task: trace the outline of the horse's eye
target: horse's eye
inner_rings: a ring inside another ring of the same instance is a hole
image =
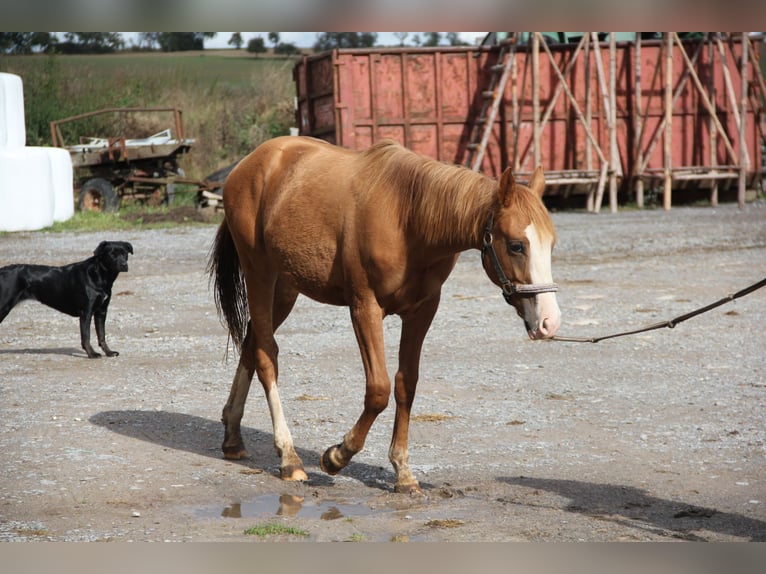
[[[523,254],[525,250],[523,242],[519,241],[506,241],[508,253],[511,254]]]

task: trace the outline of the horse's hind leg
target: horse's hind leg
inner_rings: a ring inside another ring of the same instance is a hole
[[[225,458],[229,459],[238,460],[248,456],[241,434],[241,420],[244,414],[244,408],[253,377],[256,371],[256,345],[252,328],[252,323],[248,323],[247,332],[243,343],[239,362],[227,402],[223,409],[222,419],[225,429],[225,434],[222,448]],[[298,296],[298,292],[284,288],[278,281],[275,291],[274,297],[272,330],[275,331],[290,313]],[[287,450],[288,454],[292,449],[292,442],[288,447],[280,442],[276,446],[278,453]],[[270,403],[275,403],[275,409],[281,412],[277,394],[273,394]],[[276,370],[276,350],[274,356],[274,364]],[[268,398],[269,392],[264,385]],[[277,436],[275,431],[275,442]]]
[[[244,412],[244,407],[248,394],[253,375],[255,371],[255,363],[253,349],[253,341],[251,325],[249,323],[247,333],[243,342],[240,358],[227,402],[223,408],[222,419],[225,429],[224,440],[222,446],[224,457],[228,459],[238,460],[248,456],[241,434],[241,422]]]
[[[263,345],[258,345],[257,355],[259,359],[256,369],[260,381],[265,392],[272,419],[275,449],[281,458],[280,473],[282,478],[286,480],[303,481],[308,479],[301,460],[295,451],[292,437],[283,412],[277,384],[278,372],[278,347],[272,335],[291,312],[299,293],[278,280],[274,290],[271,320],[271,329],[267,331],[265,323],[260,325],[263,336]]]
[[[223,421],[226,428],[223,450],[226,458],[240,458],[247,455],[241,436],[240,424],[244,411],[244,406],[253,375],[257,374],[266,395],[272,421],[275,447],[281,459],[280,471],[282,479],[303,481],[307,478],[302,462],[295,451],[292,438],[283,412],[277,384],[278,370],[277,356],[278,348],[273,333],[288,315],[299,293],[284,286],[279,282],[269,290],[255,281],[250,281],[248,285],[251,318],[247,335],[243,343],[241,356],[228,401],[223,412]],[[271,301],[272,305],[262,305],[263,301]]]

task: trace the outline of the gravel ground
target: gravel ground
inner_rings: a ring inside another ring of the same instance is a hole
[[[259,385],[254,385],[243,422],[243,434],[252,458],[241,462],[224,461],[219,451],[224,429],[219,421],[237,361],[233,351],[225,358],[227,336],[217,317],[204,270],[215,227],[206,225],[121,233],[23,233],[0,235],[0,266],[17,262],[62,264],[86,258],[103,238],[133,242],[131,269],[116,280],[106,336],[120,357],[88,361],[79,347],[77,321],[34,302],[22,303],[0,326],[0,541],[260,541],[244,529],[273,522],[307,534],[275,534],[264,540],[355,541],[766,541],[766,336],[766,288],[675,327],[595,344],[528,341],[521,322],[482,273],[477,252],[465,253],[445,286],[441,306],[426,341],[410,439],[410,459],[428,497],[414,498],[392,493],[394,478],[387,456],[394,409],[381,414],[363,450],[340,476],[328,477],[318,467],[319,454],[342,437],[361,411],[364,388],[361,365],[346,309],[320,305],[302,298],[279,332],[282,400],[310,480],[303,484],[280,482],[269,416]],[[734,205],[594,215],[581,212],[553,213],[560,238],[554,254],[554,277],[561,286],[562,335],[595,336],[665,320],[711,302],[763,278],[766,270],[766,204],[755,202],[740,211]],[[394,372],[399,323],[392,317],[385,322],[390,372]]]

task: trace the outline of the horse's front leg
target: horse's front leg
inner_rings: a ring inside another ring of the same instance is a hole
[[[362,450],[368,432],[376,418],[387,406],[390,393],[390,381],[386,371],[382,322],[383,314],[375,299],[370,300],[351,307],[351,316],[354,330],[360,350],[366,377],[366,390],[363,412],[353,427],[344,437],[342,442],[327,449],[320,459],[320,466],[324,472],[332,475],[336,474],[347,465],[355,454]]]
[[[409,468],[408,443],[408,435],[411,409],[415,396],[419,373],[419,364],[423,341],[429,329],[438,306],[440,299],[438,295],[420,305],[415,312],[402,317],[402,323],[399,354],[399,365],[395,380],[394,394],[396,403],[396,410],[392,440],[389,451],[389,458],[394,468],[397,478],[395,489],[397,492],[422,494],[419,484]]]

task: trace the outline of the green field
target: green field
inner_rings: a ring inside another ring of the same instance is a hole
[[[219,51],[172,53],[132,53],[108,55],[65,55],[0,56],[0,71],[18,74],[23,78],[28,145],[51,145],[49,122],[74,115],[111,107],[179,107],[183,112],[186,136],[196,140],[195,147],[181,162],[187,176],[200,179],[242,157],[263,141],[271,137],[288,133],[294,122],[294,84],[291,76],[295,59],[255,57],[243,51],[224,50]],[[127,125],[108,118],[78,122],[65,129],[65,141],[75,143],[79,136],[118,137],[144,137],[173,125],[159,125],[139,116]]]

